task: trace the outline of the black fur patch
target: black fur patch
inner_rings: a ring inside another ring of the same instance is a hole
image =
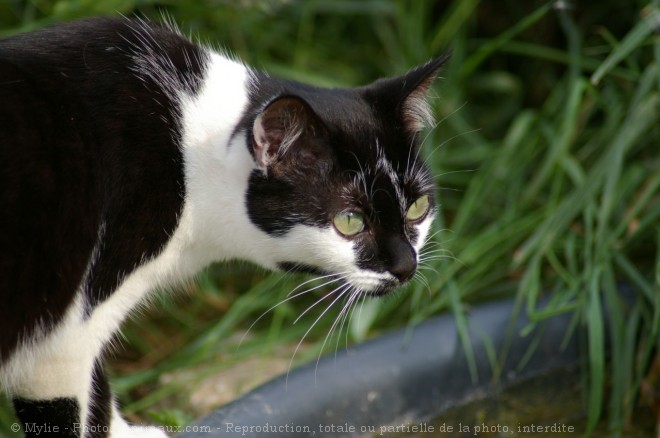
[[[80,413],[78,404],[74,399],[68,398],[58,398],[50,400],[40,400],[38,401],[16,398],[12,401],[17,416],[22,424],[22,430],[26,437],[46,436],[66,438],[77,438],[82,436],[79,417]]]
[[[204,67],[205,55],[199,48],[170,30],[122,19],[97,18],[85,20],[0,40],[0,225],[0,333],[0,363],[10,356],[20,339],[30,335],[39,322],[46,331],[61,319],[86,274],[88,283],[84,287],[88,311],[111,294],[122,280],[138,266],[159,253],[176,226],[184,195],[183,159],[179,147],[179,123],[176,105],[166,87],[141,69],[137,62],[143,52],[168,57],[179,73],[172,81],[185,80],[187,89],[194,92]]]

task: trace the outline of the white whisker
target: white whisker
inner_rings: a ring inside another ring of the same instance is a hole
[[[350,326],[350,322],[349,313],[352,318],[351,309],[358,298],[362,295],[360,289],[355,289],[349,296],[345,305],[346,311],[342,319],[338,332],[335,348],[335,362],[336,360],[339,342],[341,338],[341,334],[344,326],[348,319],[348,326],[346,332],[346,348],[348,345],[348,333]]]
[[[312,282],[323,279],[333,277],[338,278],[342,276],[344,276],[345,279],[345,275],[350,273],[350,271],[346,271],[344,272],[329,274],[313,278],[302,283],[295,287],[292,291],[287,294],[290,295],[303,286]],[[323,285],[331,283],[329,281],[328,283],[323,283],[325,284]]]
[[[447,253],[451,254],[451,250],[444,248],[438,248],[434,249],[426,250],[421,253],[420,254],[420,258],[429,255],[439,253]]]
[[[465,268],[466,264],[456,257],[450,254],[446,254],[448,255],[435,255],[427,257],[423,259],[420,259],[420,263],[426,263],[430,261],[437,260],[451,260],[456,262],[460,264]]]
[[[330,339],[340,320],[342,320],[344,315],[347,314],[347,309],[349,309],[352,302],[356,293],[359,294],[359,290],[350,288],[346,290],[350,292],[348,298],[341,310],[335,319],[324,339],[317,358],[315,370],[315,382],[316,380],[316,373],[318,369],[318,365],[323,351],[328,340]],[[336,359],[336,353],[335,355],[335,361]],[[339,336],[341,332],[340,330]],[[343,292],[346,293],[346,291]]]
[[[255,325],[267,314],[279,306],[302,295],[312,292],[322,287],[335,282],[340,281],[346,278],[345,276],[343,277],[337,277],[329,281],[325,282],[320,285],[299,292],[294,295],[287,294],[286,298],[278,302],[265,311],[255,319],[242,336],[237,346],[237,350],[241,345],[245,338]],[[307,281],[302,284],[306,284],[320,279],[330,277],[328,276],[323,276]],[[300,287],[300,285],[295,289],[294,290]]]
[[[339,290],[341,291],[338,296],[334,298],[334,299],[326,308],[316,319],[303,335],[300,341],[298,342],[290,360],[286,375],[285,382],[285,390],[288,385],[288,378],[294,358],[302,343],[310,332],[320,320],[334,305],[350,288],[352,286],[346,284],[335,290],[332,292]]]
[[[326,294],[320,298],[306,309],[294,320],[293,324],[295,324],[307,313],[313,308],[321,302],[338,291],[340,289],[345,286],[347,285],[343,284],[342,284],[337,287]]]
[[[420,282],[425,287],[429,294],[430,297],[432,293],[431,287],[428,281],[424,275],[419,271],[418,271],[414,274],[413,278]]]

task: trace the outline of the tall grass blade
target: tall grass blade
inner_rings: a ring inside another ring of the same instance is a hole
[[[587,435],[591,434],[595,428],[601,416],[601,410],[603,399],[603,392],[605,384],[605,338],[603,316],[602,312],[600,283],[602,272],[598,266],[592,276],[588,291],[589,296],[586,317],[588,335],[589,369],[589,393]]]
[[[660,11],[655,7],[650,7],[646,12],[647,16],[644,18],[624,37],[619,46],[615,47],[598,69],[593,74],[590,80],[593,85],[598,85],[606,74],[615,66],[628,56],[636,49],[643,44],[645,39],[657,29],[660,22]]]

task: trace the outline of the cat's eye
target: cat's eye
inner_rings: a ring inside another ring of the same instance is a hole
[[[346,236],[353,236],[363,231],[365,225],[363,217],[359,213],[347,211],[345,212],[341,212],[334,216],[333,223],[338,232]]]
[[[424,217],[427,213],[429,209],[430,205],[429,196],[425,195],[418,198],[408,209],[406,213],[406,220],[410,222],[414,222],[418,221]]]

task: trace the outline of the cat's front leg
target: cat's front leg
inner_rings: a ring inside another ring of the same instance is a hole
[[[43,394],[50,393],[50,396],[38,396],[35,385],[30,391],[22,390],[31,395],[17,395],[13,397],[13,404],[17,415],[22,424],[22,429],[27,437],[46,435],[71,438],[167,438],[164,431],[156,427],[129,425],[121,416],[113,401],[107,379],[100,363],[96,363],[91,374],[91,383],[86,389],[70,382],[69,388],[78,388],[78,394],[73,394],[69,391],[62,391],[62,396],[54,396],[52,385],[46,385]],[[79,380],[86,381],[86,375],[82,374]],[[66,379],[66,372],[61,376]],[[45,383],[42,377],[41,382]]]
[[[93,355],[84,353],[82,347],[76,352],[72,346],[61,343],[59,339],[47,338],[20,349],[2,369],[2,379],[11,383],[7,389],[11,395],[15,411],[26,437],[39,436],[44,435],[83,438],[85,427],[90,419],[99,424],[105,423],[105,429],[109,430],[110,409],[105,409],[109,413],[103,418],[103,406],[110,403],[111,399],[108,387],[99,364],[97,365]]]
[[[29,360],[18,355],[13,359],[21,359],[22,365],[21,369],[9,369],[13,375],[12,400],[16,414],[22,425],[22,429],[26,437],[45,435],[72,438],[111,437],[112,399],[108,383],[100,361],[95,361],[93,355],[80,348],[77,355],[71,348],[57,348],[46,340],[29,349],[30,356]]]
[[[167,438],[167,434],[159,428],[154,426],[145,426],[129,425],[121,416],[111,394],[107,377],[101,366],[97,366],[94,370],[92,385],[92,392],[90,396],[89,414],[82,432],[81,437],[88,438]]]
[[[27,437],[47,435],[69,438],[131,438],[135,437],[162,438],[167,435],[157,428],[130,426],[122,419],[115,406],[102,362],[102,343],[95,341],[81,324],[62,324],[50,335],[23,345],[0,370],[0,378],[12,398],[15,411],[22,425],[22,429]]]

